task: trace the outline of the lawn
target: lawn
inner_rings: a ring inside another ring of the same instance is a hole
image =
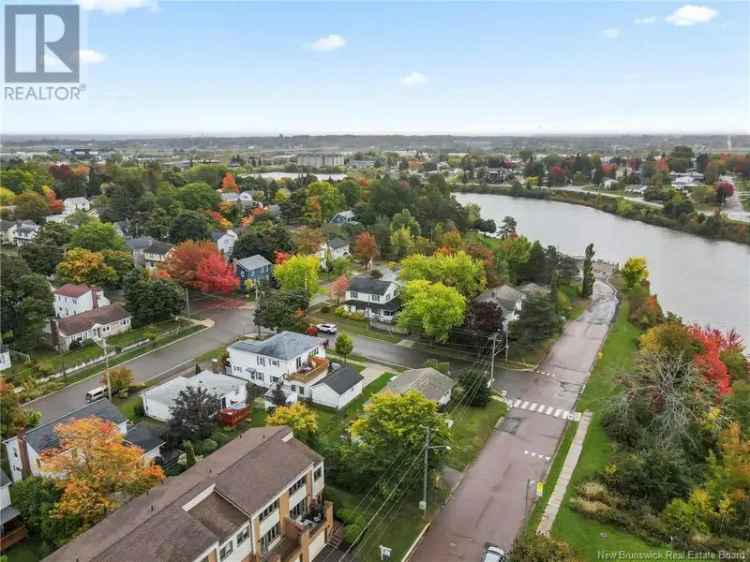
[[[46,554],[43,549],[40,540],[33,536],[28,536],[23,542],[13,546],[3,554],[7,557],[7,562],[37,562],[43,559]]]
[[[152,336],[158,337],[167,332],[174,330],[180,326],[179,321],[170,320],[133,329],[126,332],[107,338],[108,346],[122,348],[140,341]]]
[[[575,493],[576,487],[590,478],[605,467],[614,448],[602,426],[602,416],[604,408],[611,396],[617,393],[616,374],[628,369],[631,365],[637,348],[637,339],[641,331],[627,321],[629,304],[624,299],[619,308],[616,320],[612,327],[584,392],[578,403],[578,411],[591,410],[593,415],[580,457],[563,502],[552,529],[554,536],[569,543],[584,560],[597,560],[599,551],[650,552],[672,552],[667,546],[658,547],[650,545],[638,537],[616,528],[585,517],[569,507],[568,502]]]
[[[458,470],[464,470],[469,463],[473,461],[491,435],[498,420],[507,413],[507,407],[505,403],[491,399],[485,407],[466,407],[456,415],[452,429],[453,436],[451,446],[451,450],[447,462],[449,466]]]

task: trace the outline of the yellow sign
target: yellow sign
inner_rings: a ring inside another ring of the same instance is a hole
[[[543,496],[544,488],[544,482],[540,481],[536,483],[536,493],[537,497],[541,497]]]

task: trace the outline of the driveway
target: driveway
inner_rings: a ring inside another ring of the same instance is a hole
[[[485,542],[491,542],[509,550],[533,504],[536,481],[545,479],[550,461],[565,428],[565,417],[573,412],[581,389],[589,375],[616,308],[616,295],[606,284],[596,281],[593,301],[589,310],[578,319],[567,323],[564,332],[540,366],[540,373],[497,370],[495,389],[507,392],[511,408],[500,428],[492,435],[476,460],[467,471],[462,482],[445,508],[436,516],[431,527],[411,558],[411,562],[479,561]]]

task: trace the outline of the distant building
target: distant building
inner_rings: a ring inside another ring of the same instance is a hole
[[[346,210],[335,214],[329,221],[330,224],[341,224],[356,223],[356,217],[355,213],[351,210]]]
[[[523,292],[509,285],[506,284],[501,286],[486,290],[477,297],[475,301],[482,302],[493,302],[499,305],[503,312],[503,316],[505,325],[517,318],[526,296]]]
[[[235,243],[238,240],[238,236],[235,231],[230,229],[224,232],[223,231],[215,230],[212,234],[212,238],[222,255],[227,258],[231,257]]]
[[[0,371],[4,371],[12,366],[12,360],[9,347],[3,344],[0,344]]]
[[[33,242],[33,241],[38,235],[41,227],[29,219],[24,221],[17,221],[16,225],[11,229],[13,242],[17,247],[25,246]]]
[[[264,282],[270,279],[272,272],[272,266],[271,262],[261,255],[256,255],[244,258],[238,260],[234,260],[235,268],[235,273],[239,278],[242,285],[248,280],[252,280],[256,282]]]
[[[376,161],[374,160],[350,160],[348,164],[349,168],[354,169],[366,169],[375,167]]]
[[[351,255],[350,251],[349,242],[340,238],[334,238],[323,243],[318,251],[318,255],[320,259],[321,267],[326,268],[329,256],[331,260],[342,258],[345,258]]]
[[[89,200],[84,197],[74,197],[70,198],[63,199],[64,209],[63,214],[67,216],[77,211],[81,211],[88,212],[91,208]]]
[[[303,167],[312,168],[335,167],[344,166],[344,156],[339,154],[321,154],[301,154],[297,156],[297,165]]]
[[[132,252],[134,265],[144,267],[149,270],[153,270],[166,260],[173,250],[175,245],[150,237],[126,238],[126,244]]]
[[[232,192],[221,192],[222,201],[226,201],[241,205],[245,208],[252,206],[254,202],[253,198],[252,193],[248,191],[245,191],[240,193]]]

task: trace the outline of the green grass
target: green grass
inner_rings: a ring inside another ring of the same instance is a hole
[[[616,528],[585,517],[569,507],[569,499],[574,496],[577,486],[588,480],[605,467],[613,451],[613,447],[602,425],[602,415],[609,398],[617,392],[616,374],[627,370],[633,364],[640,330],[628,322],[629,303],[624,299],[584,392],[578,403],[578,411],[590,410],[593,415],[580,457],[552,530],[554,536],[569,543],[584,560],[597,560],[597,551],[654,552],[672,552],[669,548],[650,545],[638,537]]]
[[[464,470],[468,464],[474,460],[491,435],[498,420],[507,413],[507,405],[496,400],[490,400],[486,407],[467,407],[457,414],[452,430],[452,436],[451,450],[448,457],[448,465],[458,470]]]
[[[12,547],[4,553],[8,562],[37,562],[43,559],[45,555],[40,541],[33,536],[29,536],[22,542]]]
[[[340,412],[329,408],[313,405],[308,405],[318,415],[318,437],[323,444],[334,445],[340,441],[340,437],[346,428],[359,414],[370,397],[383,389],[394,374],[390,373],[384,373],[364,388],[362,394],[350,403]],[[361,371],[362,367],[352,366]]]
[[[579,287],[570,285],[564,285],[559,287],[559,292],[565,295],[569,302],[571,307],[568,317],[570,319],[577,319],[587,308],[590,302],[590,299],[582,298],[579,293]]]

